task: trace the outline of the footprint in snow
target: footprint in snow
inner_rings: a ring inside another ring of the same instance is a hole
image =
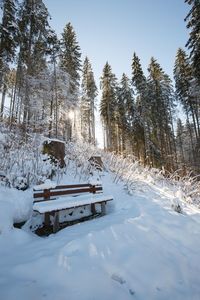
[[[122,277],[117,274],[112,274],[111,278],[116,281],[122,285],[126,283],[126,280]],[[135,295],[135,291],[133,289],[129,288],[128,290],[130,294],[130,295],[134,296]]]
[[[126,280],[125,280],[120,276],[116,274],[112,274],[111,278],[116,281],[120,283],[121,284],[125,284],[126,282]]]

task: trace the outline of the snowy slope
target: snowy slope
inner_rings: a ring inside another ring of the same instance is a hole
[[[24,230],[14,229],[0,233],[0,300],[7,300],[40,300],[44,299],[53,300],[109,300],[113,299],[118,300],[138,299],[145,300],[150,299],[167,300],[171,299],[182,300],[200,300],[200,215],[199,210],[191,206],[182,203],[184,214],[179,214],[172,210],[171,206],[174,195],[172,191],[164,185],[159,187],[144,181],[138,181],[133,194],[129,195],[121,182],[113,183],[113,175],[106,172],[102,179],[105,194],[113,195],[114,201],[108,204],[108,212],[106,216],[68,227],[49,237],[41,238]],[[6,189],[9,202],[14,197],[20,201],[27,201],[29,209],[31,201],[31,191],[19,192]],[[6,198],[5,187],[0,194]],[[17,209],[13,207],[15,216]],[[68,179],[63,178],[63,182]]]

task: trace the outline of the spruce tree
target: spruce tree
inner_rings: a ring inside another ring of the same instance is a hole
[[[70,111],[68,105],[64,108],[66,116],[66,132],[69,132],[68,139],[70,139],[77,136],[77,132],[80,131],[77,127],[76,116],[77,113],[75,109],[79,101],[80,74],[81,68],[81,54],[79,45],[77,41],[76,34],[70,22],[65,27],[62,35],[61,44],[60,67],[63,72],[68,76],[68,82],[69,82],[67,90],[66,98],[66,102],[71,103]],[[70,116],[71,111],[73,114],[73,120]]]
[[[147,81],[142,69],[139,57],[134,52],[132,63],[132,81],[133,85],[135,88],[136,92],[138,116],[137,121],[137,125],[136,127],[138,128],[137,132],[139,133],[140,131],[140,144],[142,144],[143,144],[144,151],[142,160],[144,164],[148,164],[148,165],[152,163],[151,150],[150,129],[150,120],[148,102],[148,98]],[[139,135],[137,134],[137,135],[139,139]],[[143,143],[142,143],[142,139],[143,139]]]
[[[196,148],[194,140],[195,140],[194,135],[194,131],[193,126],[188,118],[186,121],[185,129],[185,133],[184,148],[185,149],[184,151],[186,159],[188,163],[188,166],[193,168],[194,170],[195,168],[195,166],[198,165],[198,160],[196,156],[198,154],[195,152],[195,148]]]
[[[128,141],[131,145],[132,143],[133,129],[133,125],[135,116],[135,112],[134,93],[130,81],[126,74],[123,73],[122,76],[118,90],[118,105],[117,118],[117,122],[119,126],[119,152],[122,152],[121,153],[125,151],[127,146],[126,145]]]
[[[146,79],[143,72],[140,61],[139,57],[138,57],[135,52],[133,55],[132,66],[132,81],[136,89],[139,94],[143,94],[145,93],[146,83]]]
[[[76,38],[76,34],[70,22],[65,27],[63,32],[62,34],[61,47],[62,53],[61,51],[60,65],[64,72],[65,71],[69,76],[69,84],[70,88],[69,90],[71,99],[74,103],[75,105],[78,101],[79,91],[80,82],[81,60],[81,54],[79,45]]]
[[[3,0],[1,5],[1,9],[3,10],[2,22],[0,25],[0,87],[1,89],[2,85],[3,76],[5,73],[6,68],[8,68],[8,64],[13,61],[15,57],[15,53],[17,45],[17,38],[18,28],[16,22],[17,0]]]
[[[101,78],[100,87],[102,91],[102,94],[100,106],[100,113],[103,123],[105,136],[104,137],[105,146],[108,150],[113,151],[116,149],[116,128],[117,96],[117,83],[116,76],[112,73],[112,69],[108,62],[107,62],[104,67],[103,69],[103,73]]]
[[[192,6],[191,7],[191,8],[187,16],[186,15],[185,21],[187,21],[187,26],[190,30],[190,35],[188,41],[186,45],[190,51],[190,55],[192,63],[192,69],[193,67],[195,77],[198,79],[200,85],[200,63],[199,65],[200,57],[200,1],[198,0],[185,0],[185,2]]]
[[[174,167],[173,157],[175,149],[171,147],[172,142],[174,138],[172,123],[172,119],[173,103],[174,99],[172,86],[171,81],[167,75],[164,72],[156,60],[152,58],[148,69],[149,73],[148,82],[149,95],[148,97],[150,113],[151,123],[152,128],[151,131],[151,135],[154,146],[154,162],[156,166],[164,166],[171,171]],[[175,144],[173,141],[173,145]]]
[[[51,72],[51,91],[50,104],[49,133],[49,137],[51,137],[53,132],[53,118],[55,115],[55,136],[57,139],[58,135],[58,127],[59,107],[59,103],[61,102],[58,96],[59,92],[58,91],[58,79],[57,62],[60,56],[60,42],[56,34],[53,30],[50,30],[49,33],[47,43],[47,52],[50,58]]]
[[[124,114],[127,125],[125,125],[131,128],[133,126],[133,122],[135,114],[134,94],[133,89],[132,89],[130,80],[124,72],[122,75],[119,91],[120,104],[119,102],[120,107],[119,114],[123,116]],[[121,121],[122,127],[123,125],[123,118]],[[123,110],[122,108],[123,105]],[[122,115],[121,113],[122,111]]]
[[[185,162],[184,151],[184,127],[182,123],[181,119],[178,118],[177,123],[176,139],[176,143],[178,152],[178,161],[181,167],[182,166],[183,166]]]
[[[95,106],[95,99],[97,95],[97,88],[95,83],[94,76],[92,69],[91,64],[88,58],[86,57],[83,64],[83,74],[81,88],[82,88],[81,105],[81,128],[82,136],[84,140],[89,142],[90,143],[95,143],[95,118],[94,114]]]
[[[0,25],[0,89],[2,93],[1,106],[0,115],[3,116],[5,98],[7,90],[7,75],[9,71],[10,67],[10,63],[14,61],[17,44],[17,40],[18,28],[16,22],[17,0],[3,0],[1,4],[1,8],[3,12],[2,17],[2,21]]]
[[[47,47],[49,36],[51,30],[48,22],[49,16],[48,10],[42,0],[23,0],[19,12],[19,18],[20,40],[20,54],[19,52],[20,59],[27,69],[28,75],[37,74],[42,70],[45,64],[45,56],[47,51]]]
[[[23,70],[23,77],[21,81],[22,85],[21,90],[24,90],[24,95],[22,96],[24,109],[23,120],[24,124],[28,124],[32,116],[31,107],[31,99],[30,88],[31,80],[35,80],[37,76],[46,66],[46,61],[45,57],[47,53],[47,47],[48,39],[50,28],[48,21],[49,15],[48,11],[45,5],[42,0],[23,0],[20,8],[19,15],[19,26],[20,34],[19,36],[20,46],[18,62],[18,73],[21,73]]]
[[[179,48],[177,52],[174,69],[174,76],[175,82],[176,92],[186,112],[188,112],[190,107],[189,98],[190,83],[192,79],[192,69],[185,51],[183,49]]]
[[[198,142],[200,134],[199,131],[199,96],[196,92],[198,88],[198,86],[194,77],[193,76],[193,71],[192,67],[189,62],[189,60],[184,50],[180,49],[178,49],[176,58],[175,63],[174,71],[174,75],[176,91],[177,95],[183,106],[188,122],[191,115],[191,117],[192,117],[196,140]]]

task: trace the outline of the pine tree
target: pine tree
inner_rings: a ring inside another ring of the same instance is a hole
[[[76,34],[70,22],[65,27],[63,33],[62,32],[61,46],[60,67],[64,73],[68,76],[69,86],[66,101],[71,103],[71,108],[67,107],[64,108],[66,113],[66,131],[70,133],[69,139],[77,137],[77,130],[78,132],[76,117],[77,119],[77,112],[75,109],[79,101],[80,74],[81,68],[81,54],[79,45],[76,38]],[[73,119],[69,116],[73,113]]]
[[[3,117],[4,105],[4,103],[7,90],[7,80],[6,78],[9,71],[10,66],[8,65],[14,61],[17,44],[17,36],[18,28],[16,24],[16,22],[17,0],[3,0],[1,6],[2,4],[1,8],[3,11],[2,22],[0,25],[0,88],[2,92],[1,109],[0,113]]]
[[[104,143],[107,149],[113,152],[116,148],[116,124],[117,92],[117,82],[116,77],[112,72],[111,66],[107,62],[104,67],[102,76],[101,78],[100,87],[102,91],[102,94],[100,106],[100,114],[103,122],[105,135],[104,138]]]
[[[148,164],[148,165],[152,163],[151,151],[150,130],[150,119],[148,103],[148,98],[147,81],[142,69],[139,57],[134,52],[132,63],[132,83],[136,90],[137,103],[138,115],[138,121],[137,123],[138,133],[140,132],[141,136],[140,137],[140,144],[143,144],[144,150],[144,152],[142,160],[144,164]],[[143,143],[142,141],[143,138]]]
[[[190,55],[192,63],[192,69],[193,67],[195,77],[198,79],[200,85],[200,63],[199,65],[200,57],[200,1],[198,0],[186,0],[184,1],[190,5],[191,5],[191,9],[185,19],[186,22],[187,20],[187,26],[190,30],[190,36],[186,45],[190,51]]]
[[[53,117],[55,114],[55,136],[57,139],[58,135],[58,123],[59,109],[58,88],[58,82],[57,65],[57,61],[60,56],[60,43],[56,34],[53,30],[50,30],[49,33],[47,43],[47,52],[50,57],[50,63],[52,68],[51,85],[51,95],[50,106],[49,127],[49,137],[51,137],[53,132]]]
[[[163,98],[165,105],[166,112],[165,125],[165,132],[166,150],[166,154],[167,158],[169,169],[172,171],[176,169],[177,167],[177,155],[175,137],[174,122],[175,110],[176,106],[175,102],[176,98],[173,84],[171,79],[168,75],[164,73],[164,75],[162,84],[163,94]]]
[[[130,145],[132,144],[133,126],[135,115],[135,110],[134,95],[130,80],[129,79],[126,74],[123,73],[122,76],[118,90],[117,120],[117,121],[119,128],[119,139],[118,146],[119,150],[118,152],[122,153],[126,150],[127,146],[127,141]]]
[[[46,54],[47,49],[48,37],[50,31],[50,27],[48,23],[49,14],[47,9],[45,5],[42,0],[23,0],[20,8],[19,15],[19,31],[20,29],[19,42],[20,46],[18,62],[18,74],[23,72],[23,76],[21,80],[22,85],[23,86],[19,88],[24,91],[23,100],[24,109],[23,118],[24,124],[29,123],[32,116],[31,107],[31,99],[30,88],[29,88],[31,80],[35,80],[37,76],[46,66]]]
[[[97,90],[92,69],[91,64],[88,58],[86,57],[83,64],[83,75],[81,87],[82,87],[81,108],[81,125],[82,137],[87,141],[90,143],[95,143],[95,118],[94,114],[95,106],[95,99],[97,95]]]
[[[45,57],[47,49],[47,45],[49,37],[51,30],[48,22],[49,16],[48,10],[42,0],[24,0],[21,5],[19,13],[19,18],[20,40],[20,51],[19,56],[21,61],[25,66],[27,70],[28,75],[34,75],[39,73],[44,67],[46,62]]]
[[[184,145],[183,147],[184,141],[184,127],[180,118],[179,120],[178,118],[177,122],[177,126],[176,139],[176,143],[178,151],[178,161],[181,166],[184,165],[185,161],[184,154]]]
[[[76,36],[76,34],[70,22],[65,26],[63,34],[62,32],[61,48],[62,50],[60,61],[61,68],[69,75],[70,84],[70,93],[72,100],[75,105],[78,101],[79,91],[80,82],[81,60],[81,55],[80,48],[77,41]]]
[[[194,170],[197,165],[198,167],[198,160],[196,156],[197,153],[195,153],[195,146],[194,139],[195,141],[194,134],[194,129],[192,124],[191,124],[189,119],[186,120],[185,131],[184,148],[184,155],[188,165],[191,169],[192,166],[193,170]]]
[[[148,82],[149,95],[148,97],[150,113],[151,123],[152,128],[151,131],[151,137],[154,147],[154,164],[157,166],[165,166],[168,170],[172,170],[174,167],[173,157],[175,149],[172,148],[171,145],[174,138],[172,123],[173,99],[174,101],[173,91],[171,81],[154,58],[152,58],[148,69],[149,73]],[[175,145],[174,141],[172,145]]]
[[[179,48],[177,52],[174,69],[174,76],[175,82],[176,92],[178,96],[181,101],[186,112],[190,111],[189,110],[190,103],[189,102],[189,96],[190,82],[192,79],[192,69],[185,51],[183,49]]]
[[[195,132],[195,137],[196,141],[193,150],[196,146],[198,150],[200,147],[200,120],[199,122],[200,114],[200,98],[199,94],[200,86],[200,68],[199,64],[200,58],[200,2],[197,0],[185,0],[186,3],[191,6],[191,8],[188,14],[185,19],[187,23],[187,27],[190,31],[189,38],[186,45],[190,52],[190,58],[192,74],[192,79],[190,82],[189,99],[187,117],[187,121],[189,124],[189,118],[188,114],[191,114],[193,123],[193,127]],[[191,125],[189,128],[190,136],[190,140],[192,140]],[[197,160],[197,156],[195,153],[193,156],[195,160]],[[198,157],[200,155],[197,150]]]
[[[132,81],[137,90],[138,94],[144,94],[146,87],[146,79],[143,72],[140,61],[139,57],[138,57],[135,52],[133,55],[132,66]]]
[[[200,134],[199,129],[199,97],[198,93],[195,95],[198,85],[196,87],[196,81],[194,77],[193,76],[193,70],[189,62],[189,60],[184,50],[180,49],[178,49],[177,55],[176,57],[174,71],[174,75],[176,91],[177,95],[183,106],[188,122],[191,115],[192,116],[193,124],[195,132],[196,141],[198,142]]]
[[[1,7],[3,11],[2,22],[0,25],[0,87],[2,86],[3,74],[5,74],[5,70],[8,66],[8,64],[14,61],[17,44],[16,35],[17,37],[18,28],[16,22],[17,0],[3,0],[2,3],[2,7]]]

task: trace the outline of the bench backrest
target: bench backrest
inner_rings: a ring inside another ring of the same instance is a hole
[[[64,185],[56,186],[55,188],[40,190],[34,190],[33,198],[37,200],[34,200],[34,202],[38,202],[46,200],[52,199],[52,197],[67,195],[73,195],[83,193],[91,193],[96,194],[94,193],[102,192],[103,189],[101,185],[81,184],[77,184],[73,185]]]

